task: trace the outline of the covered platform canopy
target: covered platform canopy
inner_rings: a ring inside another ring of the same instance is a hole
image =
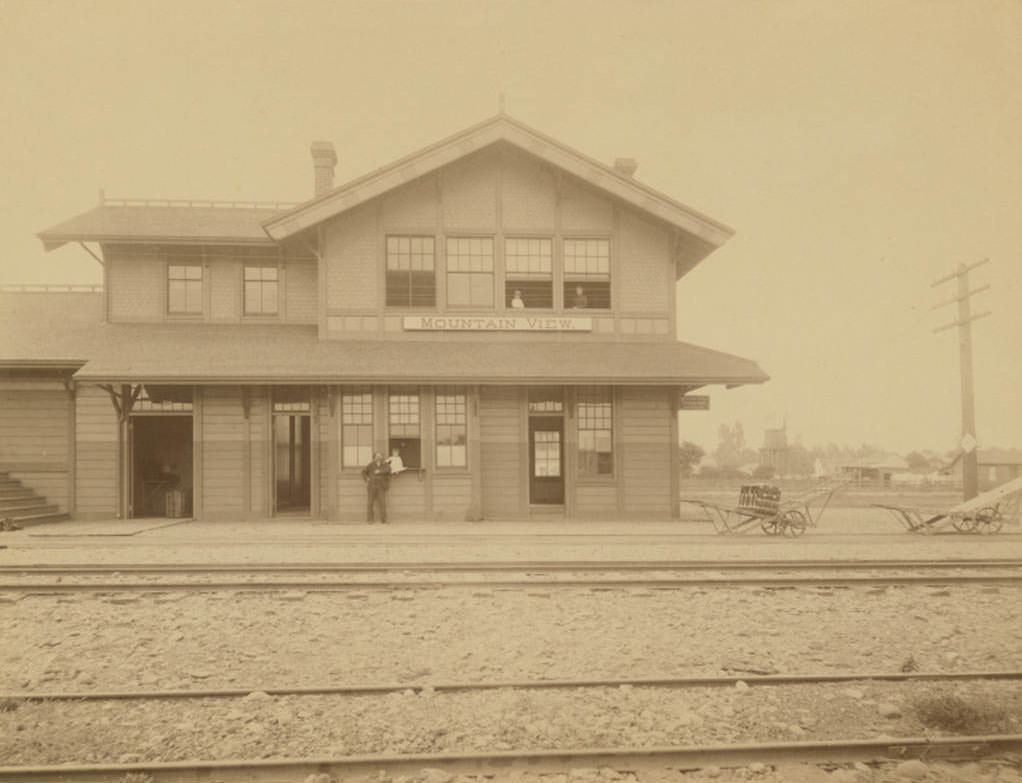
[[[84,366],[75,374],[76,380],[97,383],[232,384],[408,383],[479,384],[631,384],[668,386],[739,385],[764,382],[769,378],[754,361],[681,342],[583,342],[559,340],[501,341],[464,340],[438,342],[427,340],[320,340],[316,327],[154,324],[108,324],[100,327],[98,339]]]

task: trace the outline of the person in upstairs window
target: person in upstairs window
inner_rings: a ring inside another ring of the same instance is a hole
[[[572,307],[575,309],[584,309],[588,307],[588,299],[581,286],[576,286]]]
[[[511,302],[511,308],[516,309],[523,309],[525,306],[524,302],[521,296],[521,290],[515,290]]]
[[[374,511],[378,506],[380,522],[386,525],[386,494],[388,490],[391,471],[391,466],[384,458],[382,452],[376,452],[372,461],[364,467],[360,474],[367,485],[367,519],[369,524],[374,523]]]

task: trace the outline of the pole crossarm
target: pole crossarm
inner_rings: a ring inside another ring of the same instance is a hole
[[[988,256],[970,265],[963,265],[953,272],[935,281],[931,284],[931,288],[960,276],[988,262],[990,260]]]
[[[956,303],[986,290],[990,288],[990,284],[986,284],[970,291],[960,296],[953,297],[945,300],[931,307],[931,310],[935,310],[947,305]]]
[[[933,333],[938,333],[957,326],[963,326],[984,317],[991,315],[993,311],[985,311],[985,312],[972,316],[965,320],[959,321],[955,321],[937,328],[933,329]]]

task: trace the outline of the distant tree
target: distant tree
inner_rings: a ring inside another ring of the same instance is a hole
[[[737,467],[742,464],[746,457],[744,432],[741,422],[735,422],[731,425],[723,424],[718,428],[718,435],[719,441],[714,455],[720,468]]]
[[[930,459],[923,454],[917,451],[911,451],[905,458],[909,468],[913,470],[922,470],[930,468]]]
[[[682,442],[679,449],[680,465],[681,475],[687,477],[692,475],[694,468],[705,455],[704,449],[698,445],[686,440]]]
[[[805,476],[813,473],[814,458],[809,450],[799,443],[795,443],[789,447],[787,456],[788,462],[788,473],[795,476]]]

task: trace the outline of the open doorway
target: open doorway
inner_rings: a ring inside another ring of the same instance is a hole
[[[131,472],[131,500],[130,515],[135,518],[143,517],[188,516],[192,511],[193,461],[193,440],[192,417],[188,415],[133,415],[130,422]]]
[[[309,513],[311,506],[311,419],[308,414],[294,413],[275,413],[273,417],[274,439],[274,469],[275,509],[276,513],[302,512]]]

